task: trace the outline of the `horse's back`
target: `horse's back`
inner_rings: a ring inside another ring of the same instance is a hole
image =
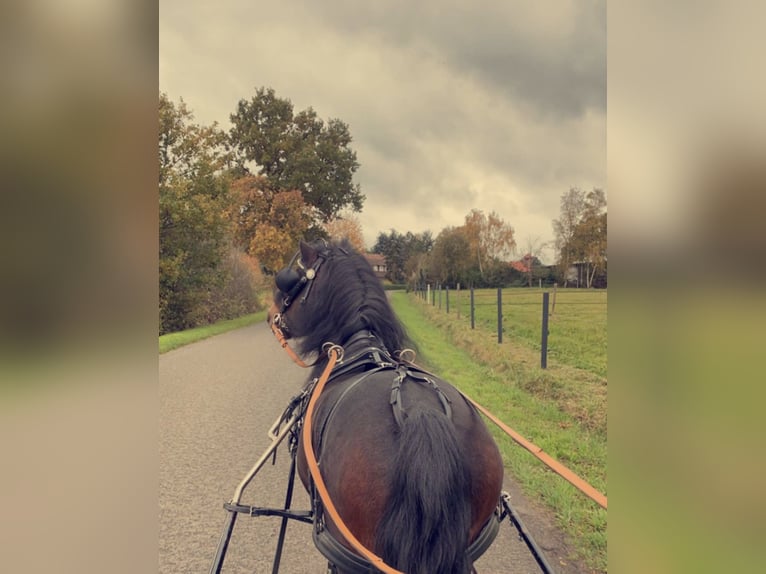
[[[324,479],[340,514],[361,542],[370,548],[374,546],[377,525],[389,502],[391,486],[396,480],[394,473],[399,471],[394,463],[400,451],[402,434],[401,417],[406,419],[416,413],[429,412],[436,419],[444,418],[445,422],[438,432],[451,434],[450,440],[455,440],[459,462],[466,470],[472,494],[470,539],[475,537],[496,506],[502,485],[503,467],[498,449],[477,411],[453,385],[428,374],[439,390],[421,380],[406,378],[400,383],[398,398],[402,414],[398,423],[392,406],[397,370],[386,369],[370,373],[352,375],[328,384],[318,404],[314,421],[313,440]],[[434,460],[426,470],[435,477],[444,471],[443,461]],[[430,441],[439,440],[438,436],[431,436]],[[441,392],[447,400],[439,398]]]

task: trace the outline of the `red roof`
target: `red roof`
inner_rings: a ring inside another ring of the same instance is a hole
[[[527,273],[529,272],[529,268],[521,261],[514,261],[510,263],[511,267],[518,271],[522,273]]]

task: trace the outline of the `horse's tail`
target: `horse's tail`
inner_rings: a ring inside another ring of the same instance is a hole
[[[399,450],[393,466],[391,491],[386,509],[377,530],[376,550],[387,564],[408,574],[467,574],[472,566],[466,554],[471,518],[470,488],[471,481],[458,444],[453,424],[444,413],[433,410],[414,411],[404,421],[401,429]]]

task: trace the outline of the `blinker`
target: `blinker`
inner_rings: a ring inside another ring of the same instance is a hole
[[[291,292],[301,278],[299,274],[295,269],[289,268],[285,268],[278,272],[275,279],[276,284],[280,291],[287,294]]]
[[[300,250],[293,257],[287,267],[281,270],[276,274],[275,281],[277,287],[285,296],[282,303],[282,312],[284,312],[298,294],[306,288],[302,301],[303,303],[308,296],[312,284],[318,270],[323,260],[321,255],[311,268],[306,269],[303,263],[300,259]]]
[[[289,295],[301,279],[301,275],[294,267],[296,261],[299,268],[303,271],[303,265],[299,259],[300,251],[297,251],[290,261],[287,266],[278,272],[275,279],[276,284],[280,291]]]

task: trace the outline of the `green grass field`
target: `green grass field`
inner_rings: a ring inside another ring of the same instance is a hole
[[[580,335],[593,327],[579,322],[606,323],[606,294],[598,294],[605,303],[565,307],[559,292],[556,310],[560,347],[568,350],[549,360],[549,369],[541,370],[539,358],[539,317],[537,325],[537,346],[533,340],[535,315],[540,316],[540,292],[523,290],[524,298],[519,294],[510,310],[516,318],[526,317],[526,321],[517,321],[518,328],[505,330],[503,344],[497,344],[497,333],[490,328],[488,307],[477,306],[477,328],[471,331],[469,318],[463,309],[459,319],[452,298],[449,315],[443,298],[442,310],[419,299],[414,295],[393,293],[391,301],[419,349],[418,360],[460,388],[510,426],[606,495],[607,489],[606,380],[598,373],[606,370],[605,346],[600,350],[598,340],[605,340],[605,332],[588,340]],[[529,496],[545,504],[553,510],[576,555],[595,571],[606,572],[606,512],[490,424],[503,454],[507,470]],[[587,348],[588,361],[570,360],[578,346]],[[565,332],[568,338],[583,338],[578,342],[565,341]],[[582,369],[581,364],[589,364],[593,370]]]
[[[542,291],[549,291],[548,361],[558,362],[589,371],[606,378],[607,354],[606,314],[607,306],[607,292],[602,290],[557,289],[555,300],[551,289],[506,288],[502,292],[503,338],[510,338],[539,352],[541,340],[542,300]],[[474,291],[475,317],[475,327],[497,334],[497,289],[479,289]],[[470,292],[466,290],[451,290],[449,294],[451,315],[459,316],[465,323],[470,325]],[[441,311],[446,313],[448,295],[442,290],[441,299]],[[439,295],[437,291],[435,308],[439,309]]]

